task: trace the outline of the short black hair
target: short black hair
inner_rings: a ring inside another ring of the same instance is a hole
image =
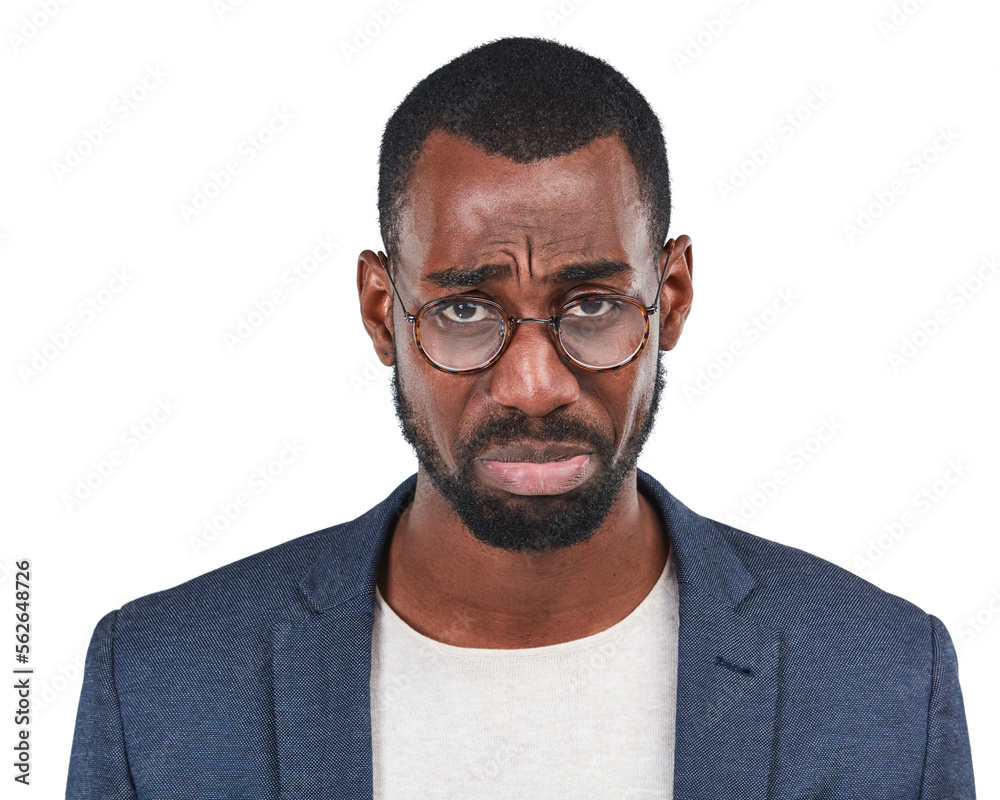
[[[469,50],[428,75],[413,88],[392,114],[383,132],[379,161],[378,210],[382,239],[391,254],[398,248],[399,219],[412,173],[428,135],[438,128],[465,139],[482,150],[522,163],[569,153],[601,137],[617,134],[624,143],[637,172],[641,198],[646,208],[653,255],[658,256],[669,228],[671,205],[667,154],[659,119],[641,93],[618,71],[604,61],[575,48],[544,38],[510,37],[492,41]]]

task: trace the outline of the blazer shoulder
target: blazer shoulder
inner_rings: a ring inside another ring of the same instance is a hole
[[[885,590],[856,574],[828,560],[799,548],[773,541],[715,520],[709,520],[731,547],[739,560],[755,580],[755,587],[745,604],[768,614],[804,625],[810,625],[840,617],[852,620],[858,624],[890,622],[895,625],[908,625],[922,637],[930,635],[931,615],[910,601]]]
[[[231,636],[242,632],[256,637],[276,622],[304,619],[320,611],[315,584],[317,576],[333,586],[341,579],[350,590],[362,583],[367,560],[377,556],[377,550],[388,526],[415,489],[416,475],[411,475],[397,486],[384,500],[352,519],[298,537],[199,575],[175,586],[143,596],[124,604],[118,612],[116,630],[138,636],[159,635],[188,639],[192,636]]]
[[[154,625],[160,629],[175,623],[191,627],[244,617],[263,620],[281,616],[299,616],[308,611],[298,587],[298,581],[325,549],[336,545],[339,539],[350,536],[350,523],[341,523],[284,542],[199,575],[172,587],[147,594],[124,604],[118,612],[118,627],[134,629]]]

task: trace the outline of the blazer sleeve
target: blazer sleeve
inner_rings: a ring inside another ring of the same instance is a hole
[[[962,694],[959,682],[957,659],[952,640],[943,622],[930,614],[933,653],[926,751],[920,800],[975,800],[974,780],[970,746]]]
[[[86,657],[83,683],[76,721],[70,759],[66,795],[66,800],[133,800],[137,797],[128,764],[118,698],[114,676],[113,646],[117,611],[111,611],[99,621],[93,634]]]

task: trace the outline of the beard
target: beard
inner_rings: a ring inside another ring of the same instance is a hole
[[[494,548],[518,552],[542,552],[564,548],[587,541],[602,525],[636,466],[638,458],[652,430],[666,380],[666,371],[660,349],[653,395],[640,423],[633,430],[618,460],[614,461],[615,442],[613,438],[577,419],[564,415],[532,419],[522,412],[512,409],[485,421],[468,439],[456,442],[457,469],[453,473],[447,469],[439,452],[421,427],[399,376],[398,357],[394,359],[391,383],[394,406],[404,438],[413,448],[422,469],[468,530],[480,541]],[[574,489],[558,495],[515,495],[483,485],[476,473],[475,458],[488,447],[500,446],[524,440],[553,443],[570,441],[592,445],[599,465],[588,480]]]

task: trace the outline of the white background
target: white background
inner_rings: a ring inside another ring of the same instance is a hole
[[[153,5],[105,0],[54,6],[17,0],[0,13],[0,137],[0,313],[3,398],[2,598],[11,608],[14,561],[31,558],[35,694],[33,798],[62,798],[86,646],[99,617],[127,602],[300,535],[354,518],[379,501],[416,469],[415,458],[399,433],[383,368],[361,326],[355,280],[358,252],[381,247],[376,210],[377,149],[386,118],[418,79],[474,45],[508,34],[551,36],[606,59],[635,82],[663,121],[673,179],[673,237],[686,232],[694,241],[696,297],[684,337],[667,359],[668,385],[656,428],[639,464],[699,513],[823,556],[944,619],[957,645],[980,797],[999,791],[996,677],[1000,611],[996,503],[998,464],[997,322],[1000,300],[997,179],[1000,175],[997,32],[1000,6],[987,0],[811,3],[780,0],[656,4],[631,0],[487,4],[418,0],[364,4],[245,2],[231,8],[205,0]],[[315,249],[322,236],[339,245],[240,345],[228,347],[224,338]],[[249,484],[250,475],[277,457],[288,439],[304,449],[270,484]],[[295,117],[248,161],[248,143],[277,111]],[[243,490],[253,502],[211,538],[203,530]],[[176,409],[134,441],[126,432],[150,416],[159,401]],[[231,159],[241,171],[218,193],[209,184]],[[186,220],[181,210],[208,186],[213,198]],[[873,204],[871,225],[852,234],[845,227]],[[123,456],[103,480],[94,470],[117,449]],[[735,343],[744,349],[726,368],[715,358]],[[96,486],[84,500],[66,501],[88,477]],[[916,347],[902,365],[889,362],[907,339]],[[93,147],[86,142],[104,117],[113,125]],[[919,327],[939,312],[946,317],[931,338]],[[838,432],[825,442],[811,439],[829,419]],[[788,479],[766,496],[777,469]],[[797,447],[807,448],[808,462],[788,458]],[[970,295],[959,309],[957,284]]]

